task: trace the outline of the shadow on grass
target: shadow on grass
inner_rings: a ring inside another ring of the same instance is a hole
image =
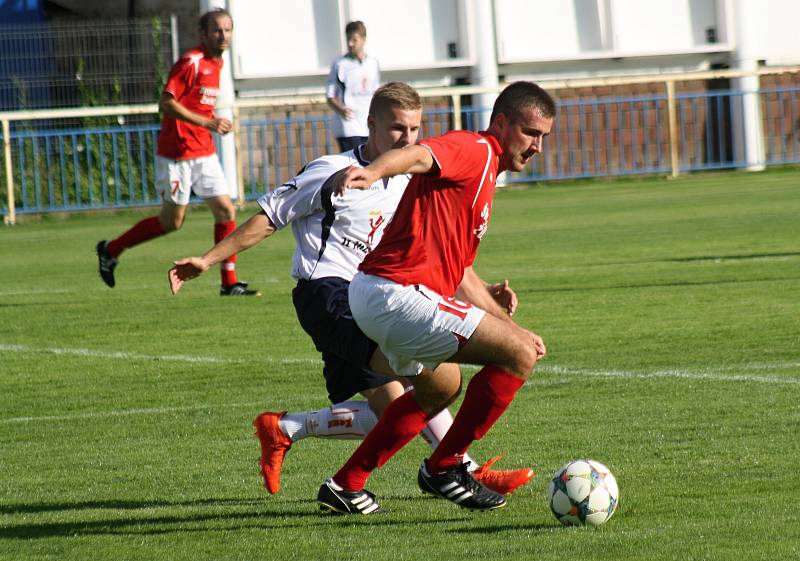
[[[609,261],[583,264],[584,267],[601,267],[625,265],[633,265],[653,263],[676,263],[709,262],[740,261],[768,259],[790,257],[800,257],[800,252],[760,252],[762,253],[705,255],[688,257],[666,257],[659,259],[638,259],[623,261]]]
[[[519,533],[520,532],[537,532],[546,531],[548,532],[562,528],[567,528],[556,523],[557,524],[515,524],[511,525],[505,524],[497,526],[476,526],[447,530],[448,532],[458,534],[481,534],[488,535],[509,532]]]
[[[24,540],[96,535],[158,535],[176,533],[190,533],[225,532],[243,530],[275,530],[308,527],[312,525],[332,525],[345,531],[350,527],[375,526],[400,526],[417,527],[421,524],[458,523],[470,520],[469,514],[456,509],[450,517],[433,516],[420,518],[413,507],[374,516],[338,516],[320,512],[314,499],[285,499],[270,503],[268,499],[202,499],[187,501],[127,501],[117,500],[68,503],[43,503],[8,505],[0,506],[0,513],[9,515],[20,514],[55,513],[61,517],[65,513],[99,510],[113,511],[116,515],[98,519],[94,516],[76,516],[73,521],[9,523],[0,529],[0,539],[17,539]],[[406,497],[387,497],[388,502],[413,502],[421,499]],[[166,509],[163,514],[152,513],[153,509]],[[197,512],[197,509],[211,509],[215,512]]]
[[[142,500],[101,500],[66,503],[68,502],[6,504],[0,506],[0,514],[35,513],[88,510],[139,510],[170,507],[194,507],[217,506],[254,506],[264,503],[258,499],[199,499],[188,501]]]
[[[755,260],[768,258],[793,257],[800,256],[800,252],[775,252],[771,253],[763,253],[741,254],[702,256],[695,257],[675,258],[660,260],[667,262],[686,262],[709,261],[716,262],[716,261],[739,260]]]

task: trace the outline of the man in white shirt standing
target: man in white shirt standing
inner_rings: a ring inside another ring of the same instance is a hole
[[[327,104],[336,112],[333,122],[333,131],[342,152],[348,151],[366,142],[369,134],[367,120],[371,99],[380,82],[380,71],[378,61],[366,54],[365,47],[367,32],[364,23],[360,21],[354,21],[347,24],[345,30],[348,52],[339,58],[332,64],[328,79],[326,91]]]

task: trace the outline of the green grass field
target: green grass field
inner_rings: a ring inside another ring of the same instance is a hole
[[[188,284],[177,298],[169,295],[165,274],[173,259],[206,251],[211,242],[211,217],[204,209],[192,210],[182,231],[127,252],[117,270],[117,287],[110,291],[97,277],[94,245],[98,239],[115,236],[145,214],[132,212],[51,218],[0,229],[0,559],[56,559],[473,560],[789,560],[800,556],[800,170],[782,170],[759,174],[725,173],[680,178],[571,183],[501,191],[496,197],[493,220],[475,268],[487,280],[509,279],[521,298],[518,322],[542,334],[550,352],[504,417],[471,451],[479,461],[508,450],[500,467],[534,466],[538,477],[510,498],[508,508],[492,513],[470,513],[417,492],[416,469],[428,446],[415,440],[369,481],[389,515],[356,519],[320,515],[314,500],[319,484],[339,467],[357,443],[308,439],[295,445],[286,460],[282,491],[273,498],[261,486],[251,420],[262,410],[305,410],[326,405],[317,354],[296,321],[290,300],[292,235],[285,231],[240,256],[239,274],[265,293],[258,299],[220,299],[216,271]],[[609,465],[620,483],[621,507],[607,524],[595,530],[562,528],[548,510],[545,494],[550,474],[567,460],[587,456]]]

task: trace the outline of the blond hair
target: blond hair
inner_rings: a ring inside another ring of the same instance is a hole
[[[394,108],[405,110],[420,110],[422,107],[422,101],[417,91],[412,87],[402,82],[389,82],[376,90],[373,95],[369,110],[369,115],[375,116],[377,113],[381,113]]]

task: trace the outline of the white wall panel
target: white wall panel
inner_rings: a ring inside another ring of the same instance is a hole
[[[363,20],[368,30],[367,51],[377,58],[384,69],[411,67],[422,67],[445,62],[449,59],[448,43],[456,43],[459,58],[466,56],[466,41],[459,35],[459,0],[404,0],[400,2],[388,0],[349,0],[349,19]]]
[[[339,8],[337,0],[243,0],[229,3],[235,26],[232,52],[234,59],[235,78],[313,74],[323,71],[341,51],[340,35],[344,33],[339,21]]]
[[[692,50],[705,45],[705,28],[717,26],[715,0],[673,0],[669,1],[611,0],[611,10],[614,51],[621,54],[652,53],[673,53]]]
[[[545,2],[532,2],[528,0],[495,0],[495,17],[497,28],[498,58],[500,63],[529,60],[553,60],[579,57],[586,53],[603,49],[597,0],[552,0]]]
[[[796,39],[800,10],[800,0],[226,0],[235,21],[233,66],[240,90],[320,91],[331,62],[344,51],[343,27],[348,20],[362,19],[368,27],[367,51],[379,60],[387,78],[423,83],[448,83],[470,76],[477,59],[473,49],[481,26],[494,25],[497,57],[502,75],[585,75],[692,70],[715,64],[732,64],[737,46],[734,30],[738,12],[749,12],[743,23],[748,27],[751,46],[746,57],[765,61],[769,64],[800,64],[800,44]],[[474,2],[486,2],[493,10],[493,21],[476,21]],[[708,40],[711,29],[716,41]],[[455,59],[449,45],[456,47]]]

